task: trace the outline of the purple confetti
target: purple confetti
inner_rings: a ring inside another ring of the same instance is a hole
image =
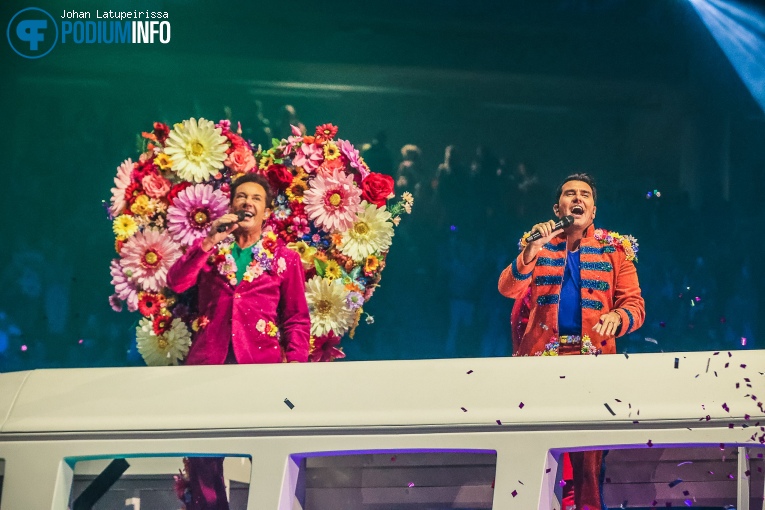
[[[683,483],[683,480],[678,478],[668,484],[669,488],[673,488],[681,483]]]
[[[514,499],[517,495],[518,494],[516,490],[513,490],[511,493],[511,494]]]
[[[545,472],[546,474],[551,472],[551,468],[547,468]]]
[[[496,422],[498,425],[502,425],[501,421],[499,420],[500,419],[496,420]]]
[[[468,375],[473,373],[473,370],[469,370],[467,373]]]
[[[467,409],[463,407],[461,407],[461,409],[463,412],[467,412]]]
[[[648,447],[653,447],[653,445],[652,440],[649,439],[647,443],[646,443]]]
[[[409,488],[411,488],[415,486],[416,485],[412,482],[409,482],[408,485]]]
[[[740,367],[745,369],[747,366],[746,364],[741,364]]]
[[[525,404],[522,401],[519,405],[519,408],[522,409],[523,409],[523,408]]]

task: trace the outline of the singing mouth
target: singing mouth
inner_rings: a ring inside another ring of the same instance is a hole
[[[571,212],[574,214],[580,215],[584,214],[584,210],[582,206],[576,205],[572,207]]]

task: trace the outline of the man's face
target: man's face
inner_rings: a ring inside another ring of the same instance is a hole
[[[266,192],[262,185],[252,182],[246,182],[237,186],[231,206],[231,212],[236,213],[240,211],[246,211],[252,214],[239,224],[241,229],[249,230],[260,227],[271,211],[266,205]]]
[[[562,192],[557,205],[554,208],[554,212],[558,218],[570,215],[574,217],[574,226],[581,228],[585,228],[591,224],[595,216],[596,208],[592,191],[590,185],[582,181],[574,180],[565,183],[562,188]]]

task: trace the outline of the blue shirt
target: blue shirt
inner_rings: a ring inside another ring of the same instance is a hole
[[[582,335],[582,321],[581,292],[580,261],[580,252],[578,250],[574,252],[567,252],[566,263],[560,297],[558,316],[559,335]]]

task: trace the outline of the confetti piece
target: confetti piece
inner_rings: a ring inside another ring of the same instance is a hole
[[[674,361],[674,367],[676,370],[679,366],[679,358],[675,358]]]
[[[629,359],[629,356],[625,351],[624,355],[626,359]]]
[[[497,425],[502,425],[501,421],[500,420],[496,420]]]
[[[712,358],[708,358],[706,369],[705,373],[708,373],[710,363],[711,359]]]
[[[412,482],[409,482],[408,485],[409,488],[411,488],[415,486],[416,485]]]
[[[520,480],[518,480],[518,483],[522,485],[524,485],[522,481]]]
[[[684,496],[688,497],[690,494],[690,492],[686,490],[684,490],[683,493]]]
[[[551,468],[547,468],[545,472],[547,474],[551,472]]]
[[[467,412],[467,409],[463,407],[461,407],[461,409],[463,412]]]
[[[511,494],[514,499],[517,495],[519,493],[515,490],[514,489],[511,493]]]
[[[289,408],[289,409],[293,409],[295,407],[293,403],[287,398],[286,399],[285,397],[284,402]]]
[[[692,464],[694,463],[691,461],[685,461],[677,465],[678,467],[683,465]]]
[[[612,416],[615,416],[616,414],[611,408],[608,403],[604,403],[604,405],[608,411],[609,411]]]
[[[668,484],[669,488],[673,488],[681,483],[683,483],[683,480],[678,478]]]
[[[567,377],[565,376],[559,376],[560,379],[564,379]]]
[[[730,410],[728,406],[727,407],[727,403],[723,403],[721,407],[727,412],[730,412]]]
[[[658,341],[656,339],[648,337],[647,338],[646,336],[645,341],[648,342],[658,345]]]
[[[522,401],[519,405],[519,408],[522,409],[525,405]]]
[[[468,375],[473,373],[473,370],[469,370],[467,373]]]
[[[652,440],[649,439],[647,443],[646,443],[648,447],[653,447],[653,445]]]
[[[745,364],[741,364],[740,367],[744,369],[748,366]]]

